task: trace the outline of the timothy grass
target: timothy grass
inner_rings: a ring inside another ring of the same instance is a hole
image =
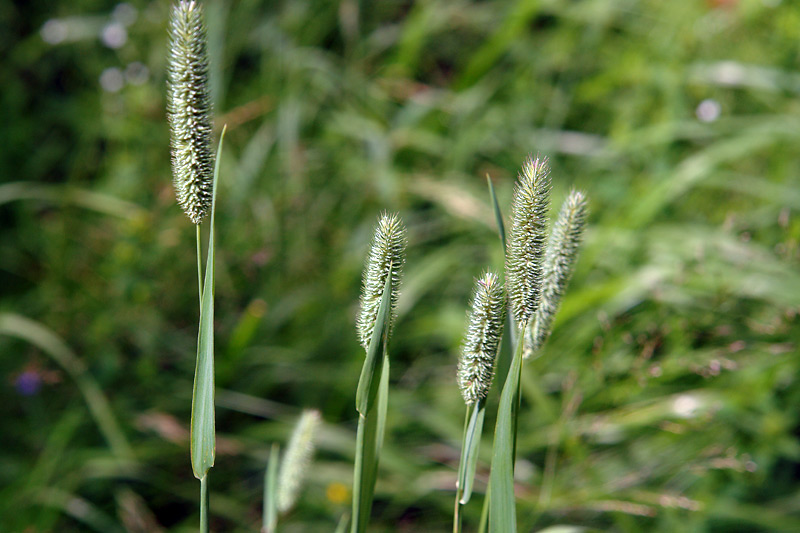
[[[800,522],[793,500],[798,443],[797,303],[800,299],[796,77],[797,8],[792,4],[627,2],[462,2],[384,3],[355,15],[354,3],[207,3],[215,132],[228,122],[218,195],[216,293],[218,451],[211,500],[212,529],[253,532],[260,527],[263,471],[272,442],[284,442],[302,408],[320,408],[325,422],[308,488],[284,524],[298,530],[332,530],[349,505],[357,416],[353,403],[364,351],[353,334],[361,269],[376,212],[402,211],[411,245],[392,340],[391,396],[370,529],[450,531],[464,408],[454,376],[472,278],[484,268],[502,269],[503,259],[484,179],[491,174],[501,207],[508,205],[519,161],[537,151],[552,161],[554,204],[574,185],[593,199],[583,252],[541,355],[525,362],[520,382],[516,482],[519,530],[568,525],[611,531],[792,531]],[[196,268],[186,259],[195,237],[171,190],[164,92],[168,4],[130,3],[138,11],[121,48],[107,48],[97,37],[105,25],[128,19],[109,4],[77,2],[0,7],[4,61],[0,63],[0,107],[9,126],[0,130],[0,172],[5,180],[0,214],[0,308],[42,326],[74,354],[82,374],[96,382],[133,453],[128,460],[117,456],[81,387],[41,344],[4,333],[0,340],[2,447],[0,451],[0,531],[122,531],[138,517],[168,532],[197,530],[197,483],[187,470],[187,450],[198,301],[191,287]],[[465,525],[478,523],[491,459],[491,438],[484,434]],[[49,20],[65,23],[68,38],[53,45],[41,36]],[[123,77],[120,91],[105,91],[97,82],[106,69]],[[699,120],[697,107],[707,98],[720,105],[716,120]],[[484,427],[492,428],[501,379],[495,380]]]

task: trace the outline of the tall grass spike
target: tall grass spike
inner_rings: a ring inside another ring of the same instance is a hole
[[[511,214],[511,228],[509,234],[506,261],[506,279],[508,295],[516,322],[521,325],[527,323],[536,311],[540,300],[543,271],[542,266],[545,248],[550,188],[549,170],[546,158],[527,158],[524,164],[513,195]]]
[[[489,391],[494,374],[494,368],[496,356],[503,330],[506,306],[504,289],[497,274],[487,271],[477,280],[471,309],[468,316],[468,324],[463,348],[458,367],[458,384],[465,402],[470,405],[486,397]]]
[[[299,419],[290,438],[278,473],[277,508],[279,512],[284,513],[293,507],[296,502],[314,451],[314,434],[321,420],[319,411],[313,410],[305,410]]]
[[[541,301],[536,313],[532,326],[526,330],[525,348],[524,357],[529,357],[540,348],[549,336],[554,318],[573,272],[575,264],[581,245],[587,217],[587,198],[581,191],[572,190],[562,206],[548,243],[544,261],[544,274]]]
[[[204,26],[202,5],[194,1],[182,0],[172,8],[169,31],[170,41],[168,64],[168,97],[167,108],[171,134],[171,158],[174,184],[178,203],[193,223],[199,224],[210,210],[212,199],[214,157],[212,149],[212,110],[208,74],[208,61],[206,31]]]
[[[357,322],[357,331],[363,348],[368,349],[380,304],[387,276],[391,276],[391,311],[394,316],[398,296],[400,277],[405,255],[406,237],[405,227],[397,214],[384,213],[380,217],[374,233],[363,277],[363,286],[360,303],[360,312]]]

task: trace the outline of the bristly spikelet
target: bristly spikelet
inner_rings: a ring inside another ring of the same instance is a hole
[[[526,324],[536,310],[540,300],[542,277],[542,265],[545,247],[550,187],[549,170],[546,159],[528,158],[524,164],[514,192],[511,213],[511,228],[509,234],[506,261],[506,278],[508,295],[517,324]]]
[[[288,443],[285,454],[281,463],[278,476],[277,505],[278,511],[282,513],[288,511],[296,502],[306,473],[314,451],[314,434],[321,420],[320,413],[315,410],[304,410],[295,427]]]
[[[504,290],[497,274],[487,271],[477,280],[471,309],[468,315],[468,324],[461,356],[458,367],[458,383],[465,402],[470,405],[486,397],[489,391],[494,374],[494,367],[496,356],[504,326],[506,307]]]
[[[214,156],[212,150],[212,113],[208,74],[208,57],[202,6],[194,1],[182,0],[172,8],[169,31],[170,37],[168,76],[168,97],[167,108],[171,134],[171,156],[174,184],[178,203],[193,223],[199,224],[211,208],[212,198]]]
[[[540,348],[549,336],[554,318],[573,272],[575,264],[581,245],[587,217],[587,199],[581,191],[572,190],[562,206],[548,243],[544,261],[544,274],[541,300],[531,327],[527,329],[523,356],[527,358]]]
[[[404,260],[406,241],[405,227],[397,214],[382,213],[375,230],[363,276],[363,284],[361,298],[360,314],[357,321],[357,329],[360,341],[364,348],[368,349],[379,308],[387,276],[391,276],[391,313],[390,326],[393,321],[397,301],[401,271]]]

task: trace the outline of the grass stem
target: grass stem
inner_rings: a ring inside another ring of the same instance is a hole
[[[208,481],[208,472],[200,480],[201,485],[200,506],[200,533],[208,533],[209,529],[209,523],[208,514],[209,504]]]

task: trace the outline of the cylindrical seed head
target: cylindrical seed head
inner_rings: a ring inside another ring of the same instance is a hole
[[[401,271],[404,261],[406,241],[405,227],[397,214],[384,213],[380,217],[375,230],[363,276],[363,284],[360,304],[360,312],[357,322],[357,331],[363,348],[368,349],[378,312],[387,276],[391,278],[391,313],[390,326],[393,322],[399,289]]]
[[[174,184],[178,203],[193,223],[199,224],[210,209],[212,201],[214,156],[212,150],[212,118],[211,101],[208,77],[208,60],[206,36],[201,5],[195,1],[182,0],[172,8],[169,31],[170,37],[168,76],[168,97],[167,108],[171,134],[171,158]]]
[[[457,375],[460,390],[466,403],[470,405],[486,397],[490,389],[494,373],[495,361],[504,326],[506,307],[504,289],[496,273],[486,272],[477,280],[471,308],[468,315],[468,324]]]
[[[524,357],[528,357],[540,348],[550,334],[554,318],[573,272],[575,264],[581,245],[587,217],[587,199],[581,191],[572,190],[562,206],[548,243],[544,261],[544,274],[541,300],[531,327],[526,330]]]
[[[546,159],[528,158],[524,164],[513,195],[511,214],[511,222],[506,259],[506,279],[508,295],[517,324],[526,324],[536,310],[540,300],[542,277],[542,265],[545,248],[550,187],[549,170]]]
[[[281,463],[278,475],[277,508],[279,512],[284,513],[293,507],[297,500],[306,473],[314,451],[314,434],[321,420],[320,413],[315,410],[305,410],[299,419],[290,438],[285,454]]]

